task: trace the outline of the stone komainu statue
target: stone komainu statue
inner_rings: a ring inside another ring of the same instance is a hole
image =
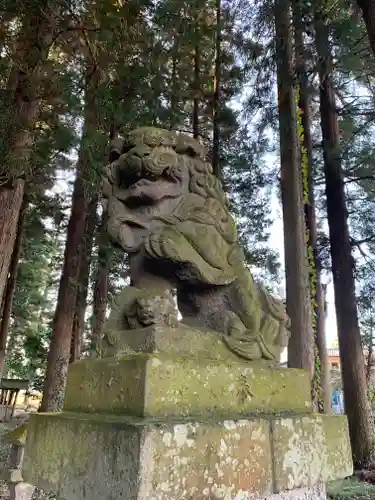
[[[234,221],[229,212],[227,199],[219,181],[213,174],[201,144],[187,135],[151,127],[143,127],[114,142],[110,157],[111,163],[106,167],[103,188],[104,205],[108,208],[108,233],[113,243],[129,254],[132,285],[123,291],[117,300],[117,319],[120,312],[123,329],[137,329],[153,324],[176,324],[176,314],[171,290],[176,290],[178,307],[184,324],[205,331],[214,331],[221,335],[230,350],[243,358],[251,360],[257,359],[278,360],[282,349],[286,346],[289,335],[289,321],[283,304],[255,282],[245,264]],[[104,335],[104,344],[115,346],[120,334],[117,328],[117,333]]]

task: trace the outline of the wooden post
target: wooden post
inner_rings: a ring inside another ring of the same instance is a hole
[[[11,416],[11,418],[13,418],[16,405],[19,392],[19,389],[16,389],[14,393],[14,399],[12,407]]]

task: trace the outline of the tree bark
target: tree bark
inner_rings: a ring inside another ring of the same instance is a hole
[[[222,176],[220,161],[220,123],[219,121],[220,117],[219,113],[220,99],[221,66],[221,0],[216,0],[216,30],[215,53],[215,67],[214,84],[213,107],[213,138],[212,161],[213,172],[220,180]]]
[[[307,162],[306,171],[301,174],[307,177],[303,195],[306,230],[307,249],[309,261],[311,304],[314,315],[312,324],[320,367],[319,373],[316,369],[314,374],[318,379],[320,393],[317,401],[319,409],[325,413],[331,413],[331,379],[325,331],[325,309],[324,298],[321,280],[321,263],[318,255],[317,240],[317,231],[314,186],[313,149],[311,131],[310,97],[308,77],[306,71],[306,53],[303,38],[305,28],[300,3],[296,0],[293,5],[296,60],[296,67],[300,91],[298,104],[301,117],[302,131],[302,141],[303,154]],[[301,165],[303,171],[305,166]]]
[[[108,279],[111,259],[110,259],[109,254],[111,250],[109,246],[106,229],[107,223],[107,212],[103,212],[99,241],[98,258],[98,266],[93,295],[94,300],[93,309],[93,321],[92,332],[91,349],[94,353],[99,350],[100,341],[103,336],[106,317],[108,298]]]
[[[84,240],[81,256],[79,279],[74,316],[73,324],[70,359],[70,363],[80,359],[82,349],[84,328],[87,303],[88,288],[92,258],[92,252],[94,235],[97,224],[97,212],[98,198],[96,195],[89,203]]]
[[[363,466],[370,459],[372,447],[372,425],[371,410],[367,394],[364,356],[362,347],[357,313],[352,251],[349,234],[348,219],[341,162],[338,121],[334,91],[332,85],[332,74],[333,66],[328,29],[322,15],[316,11],[315,27],[316,37],[316,44],[319,60],[321,129],[323,141],[324,167],[328,219],[337,323],[345,405],[348,418],[353,457],[355,465]]]
[[[305,204],[305,217],[308,236],[308,251],[312,252],[313,267],[310,271],[311,275],[310,286],[313,292],[312,294],[313,308],[315,316],[315,323],[314,327],[315,339],[320,365],[320,384],[322,409],[324,413],[330,413],[331,407],[331,382],[330,369],[325,330],[325,311],[324,299],[321,280],[321,263],[318,255],[317,240],[317,232],[313,178],[312,137],[311,139],[310,116],[310,105],[309,100],[306,94],[307,88],[307,82],[301,82],[306,78],[306,73],[300,80],[300,86],[301,92],[299,105],[302,112],[302,121],[304,132],[304,140],[303,144],[306,149],[308,157],[308,203]]]
[[[195,47],[194,62],[194,76],[193,89],[194,93],[193,104],[193,115],[192,119],[193,137],[198,140],[199,136],[199,104],[200,82],[200,49],[198,45]]]
[[[84,153],[80,152],[79,164],[73,192],[72,209],[69,221],[63,268],[59,288],[57,304],[53,322],[53,328],[48,358],[46,375],[40,411],[47,412],[60,411],[63,404],[68,366],[70,355],[70,349],[79,275],[80,267],[80,253],[85,227],[85,220],[88,202],[84,192],[82,174],[86,161]]]
[[[0,148],[1,155],[0,168],[0,182],[2,186],[0,192],[0,304],[3,299],[11,256],[16,236],[16,229],[24,192],[24,169],[32,144],[32,136],[31,131],[37,117],[40,103],[39,96],[40,81],[43,64],[47,59],[50,47],[54,39],[58,20],[58,10],[54,9],[49,1],[43,0],[27,9],[27,13],[20,11],[20,16],[22,24],[13,56],[13,69],[9,77],[5,97],[1,101]]]
[[[194,70],[192,87],[193,91],[193,102],[192,123],[193,137],[198,140],[199,136],[199,106],[201,94],[201,59],[199,42],[197,40],[194,50]],[[199,22],[199,8],[197,5],[197,9],[194,22],[195,26],[195,34],[198,40],[199,38],[200,27]]]
[[[179,38],[177,33],[174,37],[172,55],[172,62],[171,83],[170,88],[171,86],[170,109],[169,128],[171,131],[175,127],[176,123],[178,96],[177,97],[178,87],[178,62],[179,52],[178,54]]]
[[[288,0],[275,0],[276,47],[280,140],[281,183],[284,229],[285,262],[286,282],[286,296],[287,312],[291,319],[291,336],[288,348],[288,366],[308,370],[312,377],[314,370],[313,340],[307,254],[302,192],[302,186],[296,112],[296,97],[293,84],[291,24],[289,13],[290,4]]]
[[[24,217],[27,205],[27,200],[26,195],[24,195],[17,225],[17,233],[11,258],[9,269],[9,274],[6,287],[2,309],[0,329],[0,375],[3,372],[6,352],[6,347],[13,302],[19,259],[21,254],[23,226]]]
[[[373,338],[371,334],[371,340],[369,345],[368,348],[366,368],[366,380],[368,388],[371,382],[371,378],[372,370],[374,364],[374,360],[373,359],[374,355],[373,351],[374,349],[373,342]]]
[[[362,15],[365,23],[370,44],[372,51],[375,56],[375,4],[373,0],[357,0],[357,3],[362,12]]]
[[[5,289],[6,289],[10,263],[14,247],[17,234],[17,227],[24,194],[24,181],[19,178],[12,187],[3,187],[0,191],[0,302],[3,303]]]
[[[90,146],[90,140],[97,133],[99,120],[96,90],[99,76],[95,70],[88,68],[86,72],[85,97],[84,127],[77,167],[77,174],[74,186],[72,201],[72,208],[68,226],[63,268],[59,288],[57,304],[53,322],[53,328],[47,364],[47,368],[43,394],[40,410],[52,412],[61,410],[63,404],[69,363],[74,314],[76,302],[81,260],[81,255],[85,232],[89,200],[89,195],[84,183],[89,177],[92,153]]]

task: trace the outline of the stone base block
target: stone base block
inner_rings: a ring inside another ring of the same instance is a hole
[[[308,373],[301,370],[268,367],[261,364],[236,361],[223,362],[191,357],[175,357],[153,354],[137,354],[117,359],[89,359],[76,362],[69,367],[67,387],[65,398],[64,410],[72,412],[95,412],[162,417],[204,417],[214,415],[218,418],[224,418],[235,415],[290,413],[311,413],[310,379]]]
[[[115,499],[138,500],[248,500],[256,498],[275,500],[319,500],[324,497],[312,493],[320,483],[352,475],[352,466],[346,417],[305,416],[285,418],[214,421],[187,421],[173,422],[162,419],[140,419],[133,417],[98,416],[65,412],[60,414],[35,414],[30,417],[23,472],[24,480],[46,491],[50,491],[67,500],[111,500]]]
[[[145,354],[151,354],[164,353],[176,357],[201,357],[219,362],[238,361],[238,356],[228,349],[227,345],[223,341],[222,336],[215,332],[205,331],[187,326],[181,323],[174,327],[151,325],[147,327],[135,330],[124,330],[120,324],[120,331],[114,331],[115,339],[113,339],[110,322],[108,322],[105,329],[105,332],[109,339],[115,340],[112,350],[108,344],[105,349],[102,357],[107,358],[113,358],[118,357],[120,352],[123,355],[130,355],[138,353]],[[120,300],[120,310],[123,311],[123,304],[120,297],[116,297],[115,301]],[[127,289],[122,293],[127,294],[129,289]],[[120,323],[124,321],[121,318]]]

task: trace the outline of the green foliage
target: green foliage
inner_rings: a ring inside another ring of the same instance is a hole
[[[328,498],[332,500],[370,500],[374,498],[375,492],[375,486],[362,482],[355,478],[348,478],[350,479],[341,480],[332,482],[327,484],[327,490]]]
[[[157,125],[192,132],[193,99],[198,101],[199,129],[201,139],[211,154],[213,130],[213,94],[215,82],[216,4],[214,0],[179,3],[174,0],[142,0],[138,2],[84,2],[72,4],[61,20],[61,31],[54,41],[48,61],[43,67],[43,76],[39,95],[40,109],[33,137],[35,142],[30,159],[28,182],[30,204],[26,219],[23,251],[18,273],[8,350],[9,374],[39,379],[44,371],[53,314],[55,308],[69,213],[73,163],[85,151],[92,167],[83,180],[85,188],[94,196],[98,193],[101,170],[106,161],[108,138],[111,132],[121,133],[142,125]],[[264,43],[259,26],[265,27],[266,37],[273,33],[269,28],[270,10],[262,9],[269,19],[260,23],[256,34],[251,31],[249,23],[257,23],[253,5],[243,0],[235,3],[222,0],[220,25],[221,45],[220,71],[221,83],[219,106],[220,160],[225,185],[238,221],[241,241],[244,245],[247,261],[260,277],[274,284],[279,274],[278,255],[268,247],[269,229],[273,219],[269,209],[274,186],[277,180],[277,170],[268,160],[267,155],[274,150],[273,138],[267,135],[267,124],[275,124],[276,108],[274,89],[275,77],[271,39]],[[109,298],[128,280],[128,266],[123,254],[110,251]],[[5,86],[7,73],[12,62],[12,52],[17,30],[6,23],[6,57],[0,58],[0,81]],[[87,317],[92,313],[92,294],[98,262],[98,239],[96,235],[90,275]],[[86,119],[94,101],[99,103],[99,130],[91,130]],[[85,326],[85,341],[90,337],[91,324],[88,320]],[[13,20],[15,15],[9,3],[5,9]],[[195,70],[197,51],[199,55],[198,76]],[[3,123],[10,129],[12,120]],[[88,104],[88,87],[92,101]],[[245,106],[242,102],[244,96],[248,101]]]
[[[12,318],[6,363],[9,376],[30,378],[34,386],[39,387],[43,377],[51,330],[51,323],[54,305],[53,300],[54,290],[58,276],[61,253],[61,245],[59,228],[55,226],[51,212],[51,207],[58,207],[57,200],[53,198],[38,199],[38,205],[30,205],[26,213],[23,234],[23,247],[18,269],[15,294],[13,303]]]
[[[28,216],[24,248],[19,273],[11,328],[14,354],[9,365],[19,374],[30,361],[30,372],[43,365],[57,289],[69,206],[72,154],[77,158],[79,146],[88,153],[92,167],[84,181],[85,187],[95,194],[103,165],[106,161],[106,145],[110,131],[122,132],[146,124],[163,126],[191,132],[193,99],[198,99],[200,136],[210,151],[212,144],[212,100],[214,87],[216,26],[216,4],[213,0],[179,3],[174,0],[143,0],[139,2],[84,2],[73,4],[63,19],[61,32],[54,42],[48,62],[44,66],[40,93],[41,107],[34,133],[35,144],[30,160],[29,184],[31,203]],[[221,92],[219,106],[221,168],[248,262],[260,277],[275,283],[279,277],[278,255],[267,246],[272,216],[269,208],[277,181],[277,110],[273,18],[273,5],[271,1],[254,2],[221,0]],[[357,276],[362,285],[373,280],[372,268],[374,214],[373,201],[374,144],[372,83],[374,70],[362,24],[348,14],[346,2],[342,0],[326,13],[335,59],[335,83],[337,88],[344,167],[347,180],[351,230],[355,251]],[[326,267],[331,268],[326,234],[324,196],[320,184],[322,177],[322,160],[317,103],[316,61],[312,41],[312,4],[306,2],[302,13],[308,28],[306,36],[306,55],[311,89],[317,202],[319,210],[321,251]],[[20,26],[8,23],[16,17],[12,2],[4,4],[5,23],[0,34],[0,45],[4,48],[0,62],[1,89],[5,88],[12,61],[12,49]],[[100,130],[85,130],[85,90],[88,83],[94,90],[94,98],[100,105]],[[122,254],[114,253],[109,288],[111,296],[128,277],[127,263]],[[90,280],[91,287],[95,279],[98,249],[95,243]],[[12,120],[4,120],[7,100],[0,100],[4,113],[0,113],[4,127],[10,130]],[[99,74],[98,81],[87,79],[87,72],[95,69]],[[199,51],[199,75],[195,74],[195,54]],[[63,193],[63,197],[52,196],[50,188]],[[355,97],[359,85],[366,93]],[[34,319],[43,309],[41,321]],[[51,244],[55,256],[50,262]],[[51,278],[46,285],[44,273]],[[88,303],[92,305],[91,292]]]
[[[236,217],[240,240],[244,248],[247,262],[257,271],[257,275],[263,279],[272,278],[272,282],[278,279],[279,268],[278,255],[267,246],[269,234],[268,230],[272,222],[269,211],[272,193],[271,188],[275,180],[275,171],[267,171],[263,156],[267,148],[267,141],[257,142],[251,139],[248,129],[244,127],[238,130],[225,152],[226,165],[224,169],[225,181],[231,203],[231,209]]]

